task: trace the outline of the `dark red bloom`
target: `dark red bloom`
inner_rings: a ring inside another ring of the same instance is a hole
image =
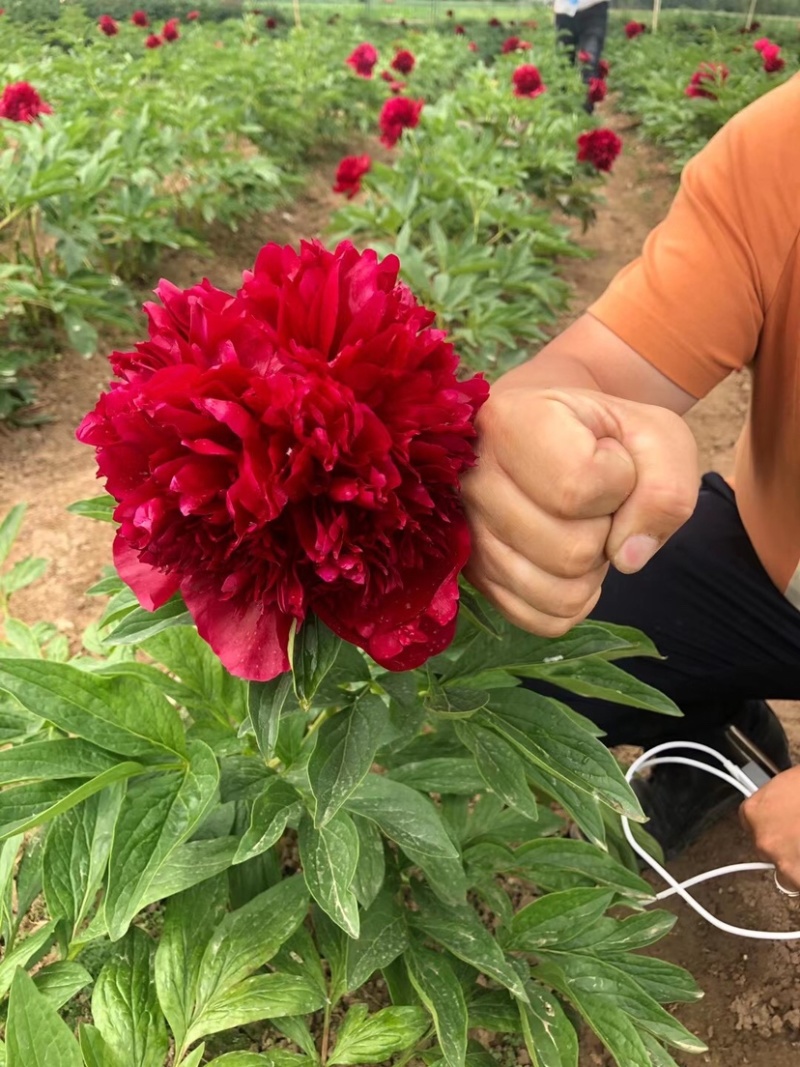
[[[592,61],[592,57],[590,53],[585,50],[580,50],[577,55],[578,61],[583,64],[587,64]]]
[[[382,80],[387,81],[385,82],[390,82],[394,81],[394,75],[388,70],[382,71],[380,76]]]
[[[601,102],[605,99],[607,92],[607,86],[605,81],[601,78],[594,77],[589,79],[587,98],[592,103],[597,103]]]
[[[493,28],[498,28],[502,27],[502,23],[497,17],[493,17],[488,20],[488,25]]]
[[[774,47],[773,43],[768,37],[764,37],[757,40],[753,43],[753,47],[757,52],[761,53],[768,48]]]
[[[200,16],[200,11],[194,10],[187,13],[186,17],[187,21],[195,21],[199,20]]]
[[[598,62],[598,73],[599,77],[603,78],[607,78],[610,71],[610,63],[605,59],[600,59]]]
[[[235,296],[205,282],[183,291],[163,280],[156,291],[163,305],[147,304],[150,340],[110,357],[117,379],[79,426],[78,439],[96,448],[99,473],[116,502],[114,556],[117,569],[145,609],[154,610],[179,591],[200,632],[234,676],[267,681],[288,669],[288,635],[312,612],[341,637],[361,646],[386,669],[410,670],[447,647],[454,634],[458,604],[458,575],[469,557],[470,538],[459,495],[459,478],[474,462],[474,418],[489,391],[481,377],[458,381],[458,359],[444,332],[433,328],[434,317],[398,279],[399,260],[357,250],[347,241],[330,252],[318,242],[303,242],[299,248],[265,245]]]
[[[177,40],[180,36],[180,32],[178,26],[178,18],[173,18],[166,21],[162,30],[162,37],[164,41],[173,42]]]
[[[515,96],[533,98],[538,96],[546,90],[537,67],[530,64],[523,64],[514,71],[512,77]]]
[[[459,24],[454,27],[454,33],[457,35],[465,35],[466,32],[464,27]]]
[[[392,68],[401,74],[406,75],[411,73],[415,65],[416,60],[413,54],[407,50],[399,50],[390,64]]]
[[[413,128],[417,126],[424,101],[420,100],[416,101],[405,97],[396,97],[385,102],[379,115],[379,125],[381,132],[381,142],[388,147],[394,146],[400,138],[403,130],[407,128]]]
[[[7,85],[0,97],[0,119],[4,118],[13,121],[31,124],[43,114],[51,114],[53,109],[50,105],[43,100],[35,88],[29,83],[23,81]]]
[[[141,10],[136,10],[131,17],[131,22],[135,25],[139,27],[145,28],[149,26],[149,19],[145,11]]]
[[[355,72],[358,76],[366,78],[371,78],[373,74],[373,69],[378,61],[378,52],[372,44],[365,42],[358,45],[347,59],[346,62]]]
[[[118,24],[111,15],[104,14],[99,17],[98,22],[98,26],[102,33],[108,36],[113,36],[118,34],[119,30]]]
[[[145,47],[149,49],[154,49],[160,47],[163,43],[162,38],[158,35],[150,33],[145,40]]]
[[[785,66],[785,61],[780,55],[780,46],[773,44],[766,48],[764,48],[761,53],[763,62],[763,68],[766,73],[774,73],[782,71]]]
[[[360,156],[348,156],[343,158],[338,165],[333,192],[346,194],[349,199],[354,196],[361,190],[361,179],[371,168],[372,161],[368,153]]]
[[[634,21],[629,21],[625,26],[625,34],[628,39],[632,39],[645,32],[647,27],[645,23]]]
[[[605,128],[591,130],[582,134],[577,139],[578,150],[577,155],[578,161],[591,164],[599,171],[610,171],[615,160],[622,150],[622,141],[612,130]]]
[[[265,21],[265,28],[272,31],[276,29],[278,24],[276,18],[272,17],[268,17]]]
[[[751,33],[756,32],[760,29],[761,24],[757,21],[753,21],[748,28],[747,24],[741,27],[740,27],[738,32],[743,35]]]
[[[717,96],[715,91],[729,76],[729,70],[724,64],[711,62],[709,63],[702,63],[692,76],[689,84],[684,91],[686,96],[696,98],[704,98],[716,100]]]
[[[525,41],[516,36],[509,36],[503,43],[501,47],[501,54],[508,54],[517,51],[529,50],[531,46],[530,42]]]

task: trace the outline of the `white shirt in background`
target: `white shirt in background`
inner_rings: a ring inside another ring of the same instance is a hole
[[[554,0],[554,13],[559,14],[565,14],[573,17],[578,11],[584,10],[603,2],[603,0]]]

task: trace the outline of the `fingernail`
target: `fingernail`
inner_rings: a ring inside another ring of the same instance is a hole
[[[651,536],[643,535],[634,535],[625,541],[614,559],[614,563],[618,570],[628,573],[640,570],[653,557],[660,547],[660,542]]]

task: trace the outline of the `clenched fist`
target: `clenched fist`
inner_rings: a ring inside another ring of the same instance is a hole
[[[542,636],[561,636],[589,613],[597,602],[609,563],[626,574],[640,569],[693,511],[699,489],[695,442],[683,419],[673,411],[589,389],[509,386],[493,393],[478,415],[479,463],[463,480],[463,494],[473,535],[473,553],[466,575],[514,624]]]

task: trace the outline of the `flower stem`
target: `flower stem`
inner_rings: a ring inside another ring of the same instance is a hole
[[[325,1067],[327,1059],[329,1047],[330,1031],[332,1004],[331,999],[327,997],[324,1012],[323,1030],[321,1039],[320,1058],[322,1067]]]
[[[321,713],[313,722],[306,733],[306,738],[307,738],[314,734],[332,715],[336,713],[336,709],[330,708],[326,708]]]

